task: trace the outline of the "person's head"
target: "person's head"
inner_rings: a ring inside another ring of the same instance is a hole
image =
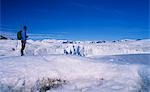
[[[23,27],[26,32],[27,28],[27,27],[25,26]]]

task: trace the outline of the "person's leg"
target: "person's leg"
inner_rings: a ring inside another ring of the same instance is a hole
[[[23,52],[25,48],[26,41],[21,41],[22,45],[21,52],[21,56],[25,55],[24,54]]]
[[[23,41],[21,41],[21,56],[23,56]]]
[[[24,48],[25,50],[26,42],[26,41],[24,41]]]

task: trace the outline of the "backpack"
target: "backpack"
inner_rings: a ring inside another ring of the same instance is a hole
[[[21,32],[23,31],[18,31],[17,34],[17,39],[19,40],[23,39],[22,38]]]

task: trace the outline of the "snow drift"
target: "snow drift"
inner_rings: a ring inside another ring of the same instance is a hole
[[[54,55],[50,55],[52,56],[33,56],[17,57],[1,58],[0,61],[0,77],[1,77],[0,81],[1,87],[0,87],[2,91],[7,91],[8,89],[12,91],[16,91],[19,90],[19,91],[24,87],[23,91],[31,91],[32,88],[36,86],[37,82],[37,80],[42,80],[42,78],[62,79],[63,80],[69,81],[68,84],[64,85],[64,89],[63,90],[73,91],[78,90],[84,90],[87,92],[95,92],[100,90],[103,92],[108,92],[112,91],[119,92],[136,92],[140,90],[141,88],[142,82],[140,78],[139,72],[144,73],[143,71],[138,71],[142,69],[141,66],[131,65],[126,65],[110,64],[99,62],[93,62],[93,59],[84,58],[75,56]],[[40,86],[33,89],[37,91],[40,87]],[[148,74],[150,73],[145,73]],[[61,90],[63,89],[58,89]]]

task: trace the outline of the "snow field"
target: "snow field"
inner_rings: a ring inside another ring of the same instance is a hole
[[[48,80],[57,80],[59,79],[63,81],[55,81],[51,83],[58,84],[58,87],[47,90],[49,92],[150,92],[150,76],[149,59],[150,45],[149,40],[131,41],[112,42],[100,43],[91,43],[87,42],[73,43],[68,43],[62,44],[63,41],[49,40],[38,41],[28,40],[26,50],[25,49],[26,55],[22,57],[20,55],[20,47],[16,44],[21,44],[15,40],[1,40],[0,43],[0,92],[13,92],[11,91],[18,92],[22,91],[25,92],[39,92],[42,88],[44,91],[45,85],[52,85]],[[68,53],[64,53],[65,49]],[[72,53],[69,52],[72,51]]]

